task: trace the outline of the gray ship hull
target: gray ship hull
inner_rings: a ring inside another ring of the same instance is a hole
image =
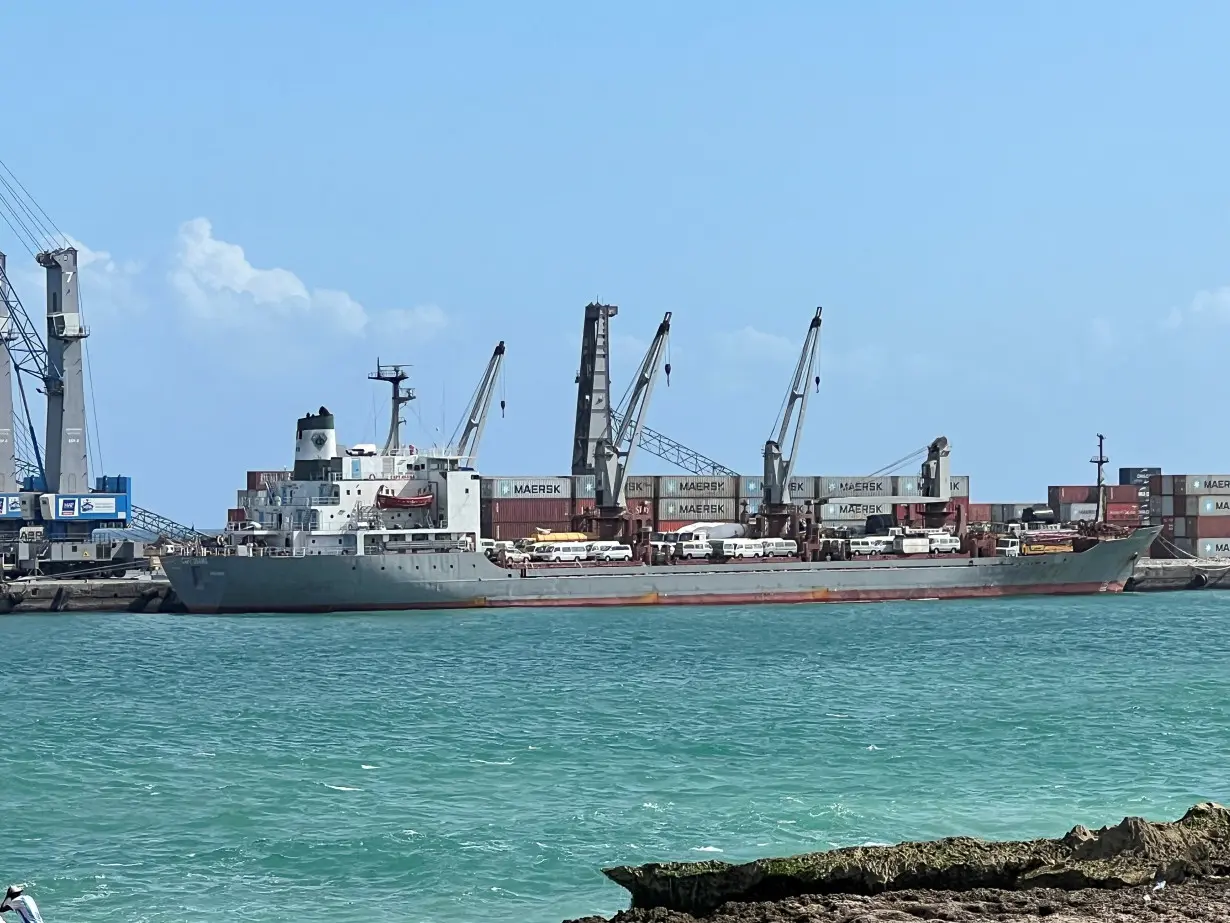
[[[733,604],[845,602],[1047,594],[1088,594],[1120,592],[1159,530],[1140,529],[1127,538],[1102,542],[1083,552],[1020,557],[978,558],[947,556],[914,559],[810,563],[775,561],[736,564],[614,565],[500,568],[478,553],[429,553],[370,555],[165,557],[162,564],[180,601],[193,613],[316,612],[458,608],[558,606]]]

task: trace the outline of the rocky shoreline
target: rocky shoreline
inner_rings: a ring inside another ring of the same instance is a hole
[[[611,923],[687,923],[699,919],[715,923],[899,923],[910,920],[981,921],[1115,921],[1230,921],[1230,811],[1216,803],[1194,805],[1179,821],[1159,823],[1133,817],[1095,831],[1078,825],[1062,838],[998,843],[962,837],[884,847],[859,847],[737,864],[721,862],[669,863],[609,868],[603,873],[630,892],[632,908],[611,918]],[[607,923],[602,917],[590,917],[570,923]]]

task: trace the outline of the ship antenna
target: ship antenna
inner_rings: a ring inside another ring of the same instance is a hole
[[[1103,434],[1097,434],[1098,444],[1097,455],[1089,461],[1097,467],[1097,505],[1096,522],[1104,522],[1105,509],[1104,496],[1104,467],[1109,461],[1104,452],[1104,444],[1105,438]]]

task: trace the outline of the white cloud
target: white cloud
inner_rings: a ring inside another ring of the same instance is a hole
[[[1193,299],[1190,310],[1192,314],[1203,314],[1211,316],[1218,320],[1230,320],[1230,286],[1224,286],[1212,291],[1201,291]]]
[[[447,325],[447,319],[443,311],[433,303],[409,308],[395,308],[377,313],[372,320],[372,333],[384,337],[401,337],[420,341],[432,338]]]
[[[801,346],[782,336],[765,332],[749,325],[737,331],[716,334],[717,342],[724,352],[744,358],[779,362],[791,360],[796,360]]]
[[[1177,329],[1190,319],[1207,318],[1216,321],[1230,321],[1230,286],[1223,286],[1213,290],[1202,290],[1195,295],[1186,310],[1173,306],[1160,323],[1164,329]]]
[[[361,335],[367,326],[368,316],[362,305],[343,291],[323,289],[312,290],[293,272],[282,268],[262,269],[252,266],[241,246],[214,238],[209,219],[195,218],[181,225],[178,237],[178,248],[169,280],[189,311],[201,318],[228,323],[252,324],[255,311],[275,320],[320,319],[345,334]]]

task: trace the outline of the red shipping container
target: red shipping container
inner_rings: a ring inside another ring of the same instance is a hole
[[[494,499],[483,502],[481,509],[482,514],[488,517],[492,523],[525,523],[538,521],[543,525],[571,520],[572,514],[572,503],[571,499],[547,498],[519,498],[517,499]]]
[[[1139,489],[1136,485],[1105,485],[1107,503],[1140,503]]]
[[[292,471],[288,470],[270,470],[266,471],[247,471],[246,476],[247,490],[259,490],[268,486],[291,479]]]
[[[991,504],[971,503],[968,507],[969,522],[990,522],[992,517],[991,508]]]
[[[596,499],[592,498],[577,498],[573,500],[573,515],[583,515],[596,509]]]
[[[1129,524],[1140,522],[1140,507],[1138,502],[1131,503],[1106,503],[1106,522]]]
[[[1159,518],[1162,529],[1162,535],[1168,538],[1174,538],[1174,516],[1164,516]]]
[[[1092,486],[1049,486],[1048,491],[1048,502],[1052,509],[1057,511],[1059,505],[1073,503],[1090,503],[1097,502],[1097,488]]]
[[[231,523],[240,523],[246,521],[246,510],[242,508],[233,508],[227,510],[227,521]]]
[[[1208,516],[1204,517],[1189,517],[1187,521],[1187,537],[1194,539],[1230,538],[1230,516]]]
[[[498,523],[484,524],[481,529],[484,537],[496,540],[514,541],[520,539],[533,537],[539,529],[548,529],[554,532],[568,532],[572,531],[571,521],[551,522],[544,522],[536,521],[531,523]]]

